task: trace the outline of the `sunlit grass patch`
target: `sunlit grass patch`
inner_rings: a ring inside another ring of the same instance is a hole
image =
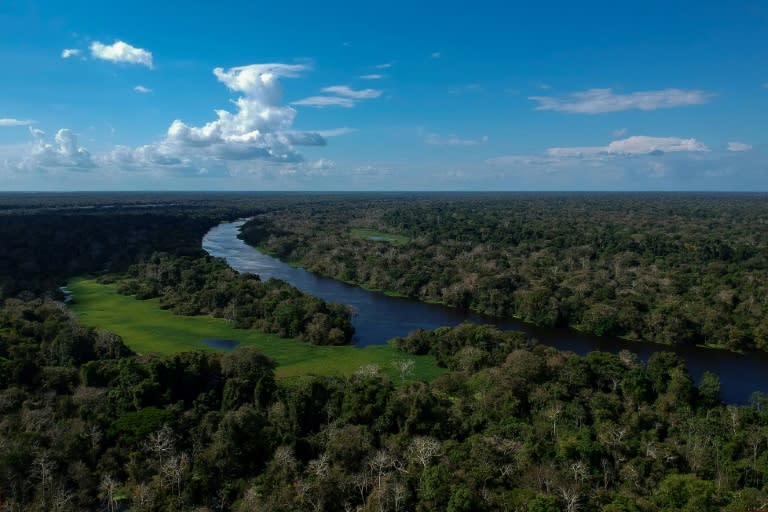
[[[277,376],[281,377],[314,374],[319,375],[350,375],[367,365],[375,365],[395,380],[400,381],[400,373],[396,368],[396,362],[403,359],[415,360],[412,378],[419,380],[432,380],[446,371],[437,367],[432,356],[414,356],[400,352],[387,345],[370,346],[363,348],[351,346],[317,346],[250,329],[235,329],[226,320],[207,316],[180,316],[161,308],[158,299],[140,300],[118,294],[115,287],[87,279],[75,279],[68,284],[75,300],[70,306],[83,324],[108,330],[121,336],[128,347],[139,354],[155,353],[163,355],[192,350],[222,350],[205,343],[204,340],[236,340],[243,346],[253,346],[278,362]]]

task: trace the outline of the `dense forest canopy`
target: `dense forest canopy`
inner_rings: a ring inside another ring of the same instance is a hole
[[[243,228],[243,239],[279,257],[324,275],[369,287],[502,317],[511,315],[543,326],[569,326],[589,333],[671,344],[703,344],[735,350],[768,350],[768,202],[764,194],[467,194],[330,200],[259,214]],[[360,237],[360,228],[400,237],[396,243],[379,237]]]
[[[244,236],[289,259],[338,271],[343,278],[450,304],[439,285],[464,298],[455,305],[503,314],[557,316],[553,323],[570,323],[560,314],[582,311],[576,326],[587,331],[588,310],[613,307],[617,319],[657,317],[671,337],[685,321],[695,330],[706,324],[682,313],[717,313],[728,333],[743,330],[744,348],[757,347],[757,327],[750,327],[764,306],[765,207],[760,196],[521,195],[517,196],[227,195],[212,197],[176,195],[0,198],[0,283],[0,511],[348,511],[665,511],[754,510],[768,504],[768,399],[758,393],[747,407],[722,404],[718,377],[708,372],[696,383],[675,353],[657,352],[645,363],[629,352],[574,355],[540,345],[523,334],[470,324],[413,333],[391,342],[404,354],[431,354],[448,372],[428,383],[414,379],[405,363],[398,379],[391,379],[370,364],[347,376],[275,378],[275,362],[249,346],[229,352],[194,351],[165,356],[133,354],[117,334],[83,326],[55,292],[67,277],[95,274],[139,300],[152,297],[179,315],[218,314],[243,327],[269,330],[317,344],[349,336],[348,311],[303,294],[285,283],[238,274],[200,250],[200,236],[216,222],[255,215]],[[389,284],[423,282],[410,291]],[[495,275],[510,287],[489,288]],[[370,232],[397,235],[369,241]],[[540,293],[537,302],[524,302],[534,291]]]

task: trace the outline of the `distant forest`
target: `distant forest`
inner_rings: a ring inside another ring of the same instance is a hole
[[[404,369],[397,380],[370,364],[349,375],[276,377],[276,362],[247,345],[228,352],[196,351],[163,356],[133,353],[117,334],[84,326],[66,305],[58,287],[75,274],[95,276],[138,300],[150,298],[179,315],[220,315],[239,327],[261,329],[298,339],[286,343],[345,343],[351,334],[347,309],[311,297],[282,282],[238,274],[201,250],[201,236],[220,221],[255,216],[244,235],[251,241],[309,267],[334,264],[340,278],[423,298],[587,330],[590,311],[611,308],[633,317],[641,327],[654,315],[663,329],[709,325],[704,317],[680,317],[685,299],[719,317],[726,333],[742,332],[743,348],[757,348],[758,326],[749,327],[764,306],[765,207],[760,196],[484,195],[132,195],[0,195],[0,512],[159,512],[360,511],[673,512],[752,511],[768,504],[768,397],[757,392],[747,407],[721,403],[719,377],[708,372],[696,383],[675,353],[657,352],[644,363],[629,352],[574,355],[539,344],[522,333],[469,324],[413,333],[390,342],[404,354],[430,354],[447,372],[430,382],[415,380]],[[496,274],[509,288],[489,289]],[[584,308],[576,321],[559,315]],[[695,334],[669,342],[697,342]],[[615,324],[602,334],[623,334]],[[538,302],[523,301],[537,290]]]
[[[741,351],[768,350],[768,198],[763,194],[552,194],[487,194],[337,198],[262,213],[244,226],[242,238],[274,255],[318,273],[371,288],[502,317],[512,316],[543,326],[567,326],[587,333],[670,344],[701,344]],[[372,230],[385,236],[359,236]]]

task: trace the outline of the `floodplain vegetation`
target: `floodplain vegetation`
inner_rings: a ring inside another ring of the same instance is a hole
[[[316,354],[359,349],[332,345],[348,335],[346,310],[304,295],[283,283],[236,275],[200,251],[200,236],[217,222],[251,215],[261,220],[254,226],[274,237],[261,240],[277,249],[279,212],[287,217],[284,239],[299,212],[335,212],[343,198],[354,224],[339,232],[377,250],[407,250],[422,235],[371,219],[397,213],[386,205],[403,203],[403,198],[360,196],[161,196],[83,197],[12,197],[1,210],[3,241],[0,263],[3,302],[0,311],[0,511],[349,511],[664,511],[755,510],[768,504],[768,399],[758,392],[747,407],[722,404],[718,377],[707,372],[696,384],[675,354],[661,351],[643,363],[630,353],[574,355],[541,345],[521,334],[473,324],[412,333],[392,341],[379,360],[340,356],[343,372],[320,371],[334,362],[331,355],[314,369],[304,365]],[[224,352],[193,344],[209,336],[243,340],[236,350]],[[723,195],[721,207],[735,220],[749,213],[735,198]],[[68,306],[57,287],[69,279],[75,302]],[[736,221],[733,236],[722,243],[738,247],[746,233]],[[564,198],[568,211],[581,199],[592,212],[591,198]],[[492,203],[488,198],[444,198],[445,201]],[[411,198],[434,209],[438,197]],[[403,238],[368,240],[388,231]],[[46,246],[31,233],[34,228],[49,239]],[[68,226],[68,237],[49,226]],[[359,211],[374,216],[358,222]],[[755,258],[753,272],[763,271]]]
[[[373,289],[502,317],[513,316],[538,325],[569,327],[592,334],[668,344],[698,344],[738,351],[768,350],[768,196],[759,194],[550,194],[468,194],[337,198],[261,213],[244,226],[242,238],[252,245],[308,270]],[[378,236],[359,236],[370,231]]]

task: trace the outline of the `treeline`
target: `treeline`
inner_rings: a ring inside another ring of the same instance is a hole
[[[544,326],[568,326],[593,334],[672,344],[704,344],[736,350],[768,350],[768,200],[761,194],[465,194],[461,195],[363,196],[304,204],[259,215],[243,227],[243,238],[249,243],[320,274],[378,289],[500,317],[514,316]],[[353,228],[367,228],[408,237],[408,243],[393,244],[354,236]]]
[[[560,352],[484,326],[467,325],[409,336],[412,350],[421,352],[424,336],[453,370],[430,384],[407,380],[396,385],[371,367],[347,378],[312,377],[275,380],[274,362],[247,346],[228,353],[194,352],[165,357],[130,355],[117,337],[80,327],[57,302],[7,300],[0,310],[0,506],[2,511],[298,511],[494,511],[747,511],[766,503],[768,416],[762,395],[749,407],[724,406],[719,400],[719,381],[709,373],[696,388],[682,363],[672,353],[657,353],[644,365],[630,354],[593,353],[585,357]]]
[[[234,193],[165,193],[147,192],[125,193],[0,193],[0,299],[6,297],[29,298],[45,296],[60,297],[56,290],[66,279],[77,275],[124,271],[132,264],[158,251],[181,255],[201,254],[200,239],[210,228],[223,221],[235,219],[282,207],[285,202],[301,200],[272,194]]]
[[[118,277],[118,292],[128,295],[135,295],[137,299],[159,298],[163,307],[181,315],[211,315],[229,320],[235,327],[275,333],[282,337],[297,338],[319,345],[336,345],[349,343],[354,332],[351,322],[351,312],[343,304],[329,303],[301,291],[283,281],[274,279],[263,283],[257,275],[236,273],[223,260],[209,256],[186,257],[156,252],[144,261],[130,266],[125,277]]]
[[[172,251],[177,254],[193,254],[200,251],[200,240],[207,231],[221,220],[217,215],[164,212],[160,213],[118,211],[106,213],[34,213],[1,216],[0,224],[0,299],[7,297],[31,298],[45,294],[52,296],[67,278],[88,273],[125,271],[130,264],[157,251]]]

